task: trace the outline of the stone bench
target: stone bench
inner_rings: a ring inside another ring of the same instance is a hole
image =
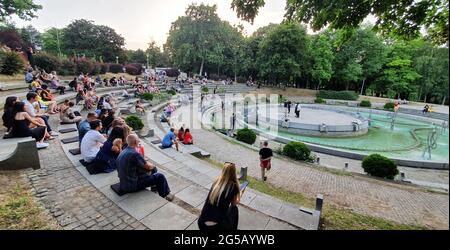
[[[27,168],[40,169],[40,165],[39,156],[37,151],[36,142],[34,138],[28,137],[26,138],[20,138],[0,139],[0,170],[14,170],[23,169]]]

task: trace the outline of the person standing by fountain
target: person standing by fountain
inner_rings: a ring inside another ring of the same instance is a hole
[[[296,118],[299,118],[300,116],[300,104],[301,103],[297,102],[295,108],[295,112]]]
[[[267,177],[265,175],[266,169],[268,172],[271,168],[271,160],[273,156],[273,152],[272,151],[268,146],[268,142],[266,141],[263,142],[263,147],[259,152],[260,158],[261,176],[263,181],[267,181]]]

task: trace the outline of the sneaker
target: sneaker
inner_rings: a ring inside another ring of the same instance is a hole
[[[58,132],[52,131],[51,130],[50,135],[54,136],[58,136],[60,134]]]
[[[36,143],[37,148],[40,149],[46,148],[50,145],[47,143],[38,143],[40,142]]]
[[[267,179],[266,175],[263,179],[263,181],[266,181]]]
[[[173,194],[169,194],[164,198],[169,201],[173,201],[174,197],[174,195]]]

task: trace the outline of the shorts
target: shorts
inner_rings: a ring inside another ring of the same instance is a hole
[[[260,167],[262,168],[266,168],[264,169],[270,170],[271,168],[271,160],[261,160],[260,163]]]

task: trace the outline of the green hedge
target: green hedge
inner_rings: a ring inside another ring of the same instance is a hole
[[[378,154],[373,154],[364,158],[362,164],[364,171],[370,175],[389,179],[394,179],[394,178],[399,172],[397,168],[397,166],[394,161],[386,157],[382,156]]]
[[[310,150],[304,143],[300,142],[290,142],[284,146],[283,151],[283,155],[287,156],[293,159],[298,160],[307,161],[311,160],[311,152]]]
[[[388,102],[390,103],[386,103],[384,106],[384,109],[387,110],[392,110],[390,111],[394,110],[394,103],[392,102]]]
[[[244,142],[248,144],[253,144],[256,140],[256,134],[253,130],[246,128],[245,128],[237,131],[237,134],[236,139],[240,141]]]
[[[201,89],[202,92],[207,93],[209,92],[209,89],[205,86],[204,85]]]
[[[176,95],[176,91],[174,90],[169,90],[168,92],[167,90],[167,94],[174,95]]]
[[[316,97],[324,99],[328,99],[345,100],[357,100],[359,97],[360,96],[356,93],[352,91],[336,91],[324,90],[320,90],[316,96]]]
[[[1,74],[12,75],[19,73],[24,70],[24,63],[22,59],[20,57],[18,53],[14,52],[1,52],[0,50],[0,61],[1,59],[0,66],[1,64],[0,72]]]
[[[152,101],[154,99],[154,95],[151,93],[143,93],[141,96],[141,98],[148,101]]]
[[[314,101],[314,102],[319,104],[323,103],[327,103],[326,102],[324,99],[320,98],[316,98]]]
[[[130,115],[132,116],[128,116],[125,120],[126,124],[131,127],[134,131],[140,130],[144,127],[144,123],[143,123],[142,119],[135,115]]]
[[[49,73],[52,71],[58,71],[61,67],[61,61],[56,56],[43,52],[41,52],[34,55],[34,64],[38,67],[45,70],[45,71]]]
[[[360,102],[360,107],[371,107],[372,106],[371,102],[367,100],[364,100]]]

